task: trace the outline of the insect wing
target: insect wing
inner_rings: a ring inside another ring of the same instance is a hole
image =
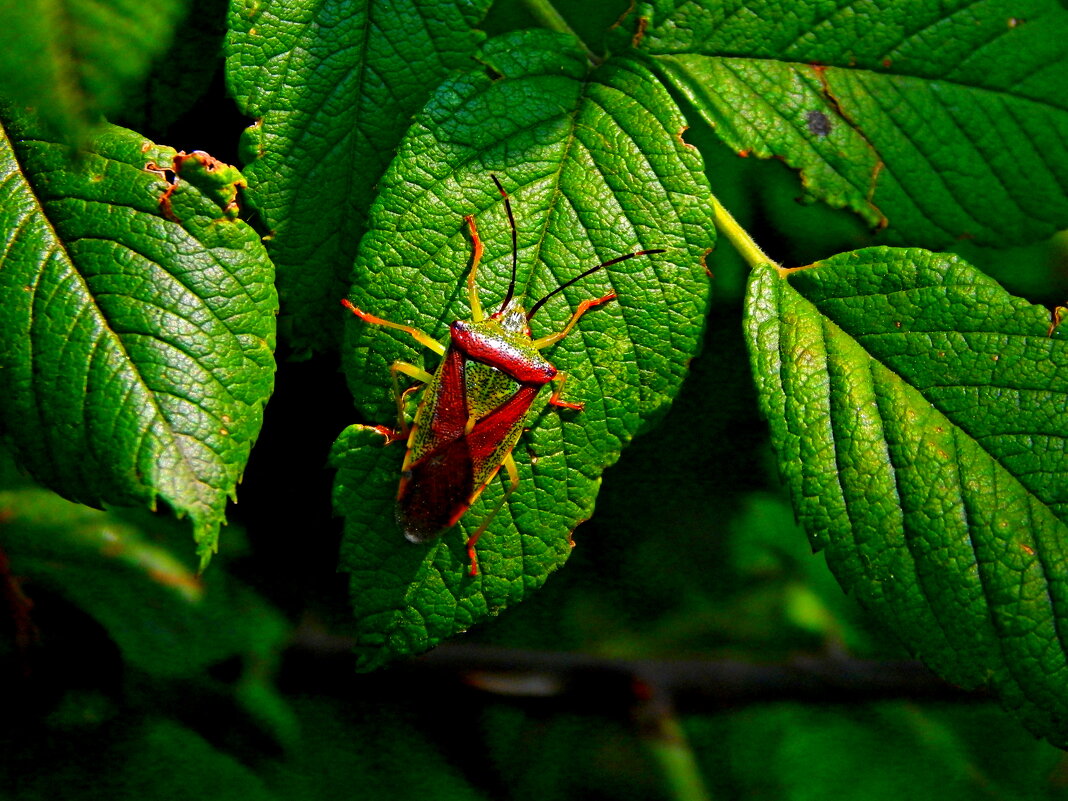
[[[476,489],[472,497],[472,501],[492,479],[506,457],[511,451],[522,432],[524,418],[541,386],[522,385],[511,398],[478,422],[467,436],[473,467],[473,479]]]
[[[432,383],[428,385],[416,414],[412,434],[408,443],[409,453],[405,462],[413,463],[438,448],[460,438],[465,432],[469,416],[465,370],[465,358],[457,349],[450,347],[446,352]]]
[[[411,464],[401,483],[397,509],[398,521],[410,541],[423,542],[441,534],[459,520],[493,477],[521,434],[523,418],[541,387],[524,385],[491,413],[477,422],[469,433],[439,445]]]
[[[464,435],[437,447],[412,464],[402,480],[397,503],[397,519],[409,541],[423,542],[434,538],[455,524],[469,507],[472,499],[473,467],[468,439]]]

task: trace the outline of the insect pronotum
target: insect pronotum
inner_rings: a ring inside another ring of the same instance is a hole
[[[666,252],[661,249],[642,250],[611,259],[586,270],[549,292],[526,311],[515,293],[517,278],[517,231],[509,197],[496,176],[491,176],[503,199],[511,229],[512,261],[510,285],[499,309],[486,317],[479,298],[476,277],[483,250],[473,215],[464,216],[473,244],[472,265],[466,281],[472,318],[451,323],[449,345],[444,345],[420,330],[370,315],[343,298],[342,304],[365,322],[401,330],[443,358],[433,375],[412,364],[396,360],[390,369],[398,411],[398,429],[388,433],[390,441],[408,440],[397,496],[396,517],[408,540],[419,543],[436,538],[455,525],[503,466],[508,481],[503,498],[466,541],[472,577],[479,572],[475,545],[520,482],[512,451],[524,428],[525,417],[542,386],[555,381],[549,404],[581,412],[583,404],[561,400],[565,377],[540,352],[564,338],[588,310],[615,299],[616,293],[582,301],[562,330],[534,340],[529,322],[548,300],[571,285],[601,269],[643,255]],[[400,390],[398,373],[411,377],[425,386],[412,426],[405,419],[405,397],[420,385]]]

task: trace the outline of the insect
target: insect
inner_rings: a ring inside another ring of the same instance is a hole
[[[472,320],[453,321],[447,346],[415,328],[373,316],[344,299],[341,304],[365,322],[403,331],[443,358],[433,375],[410,363],[396,360],[390,369],[398,410],[398,428],[388,433],[389,441],[406,439],[407,445],[397,496],[396,518],[409,541],[420,543],[437,538],[456,524],[503,466],[508,478],[504,496],[466,542],[471,577],[479,573],[475,545],[520,482],[512,452],[523,430],[525,417],[538,393],[547,383],[556,382],[548,403],[580,412],[584,405],[560,399],[566,378],[540,352],[564,338],[588,310],[617,298],[615,293],[582,301],[562,330],[534,340],[529,322],[551,297],[598,270],[639,256],[662,253],[663,249],[641,250],[609,260],[588,269],[549,292],[526,311],[521,297],[515,295],[517,276],[517,231],[509,197],[497,177],[491,175],[504,203],[511,229],[512,261],[510,285],[498,311],[485,315],[477,289],[477,270],[484,251],[472,214],[464,217],[473,245],[472,265],[466,281]],[[424,390],[411,427],[405,421],[405,398],[422,384]],[[421,382],[401,392],[398,373]]]

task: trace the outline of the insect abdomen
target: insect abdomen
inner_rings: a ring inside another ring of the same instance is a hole
[[[466,438],[462,437],[436,448],[411,465],[402,478],[397,504],[397,520],[409,541],[422,542],[432,539],[453,526],[470,506],[473,476],[472,458]]]

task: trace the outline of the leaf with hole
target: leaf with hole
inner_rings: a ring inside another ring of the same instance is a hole
[[[10,232],[0,262],[0,423],[19,460],[36,479],[70,499],[93,505],[154,505],[159,497],[180,516],[189,516],[203,563],[214,550],[228,497],[232,497],[262,422],[263,407],[273,388],[276,299],[272,267],[254,230],[231,215],[228,200],[237,185],[220,186],[214,179],[237,174],[220,167],[213,178],[194,176],[201,189],[169,171],[177,154],[124,129],[107,127],[80,154],[42,137],[30,121],[10,117],[0,139],[0,180],[7,189],[0,204],[0,229]]]

